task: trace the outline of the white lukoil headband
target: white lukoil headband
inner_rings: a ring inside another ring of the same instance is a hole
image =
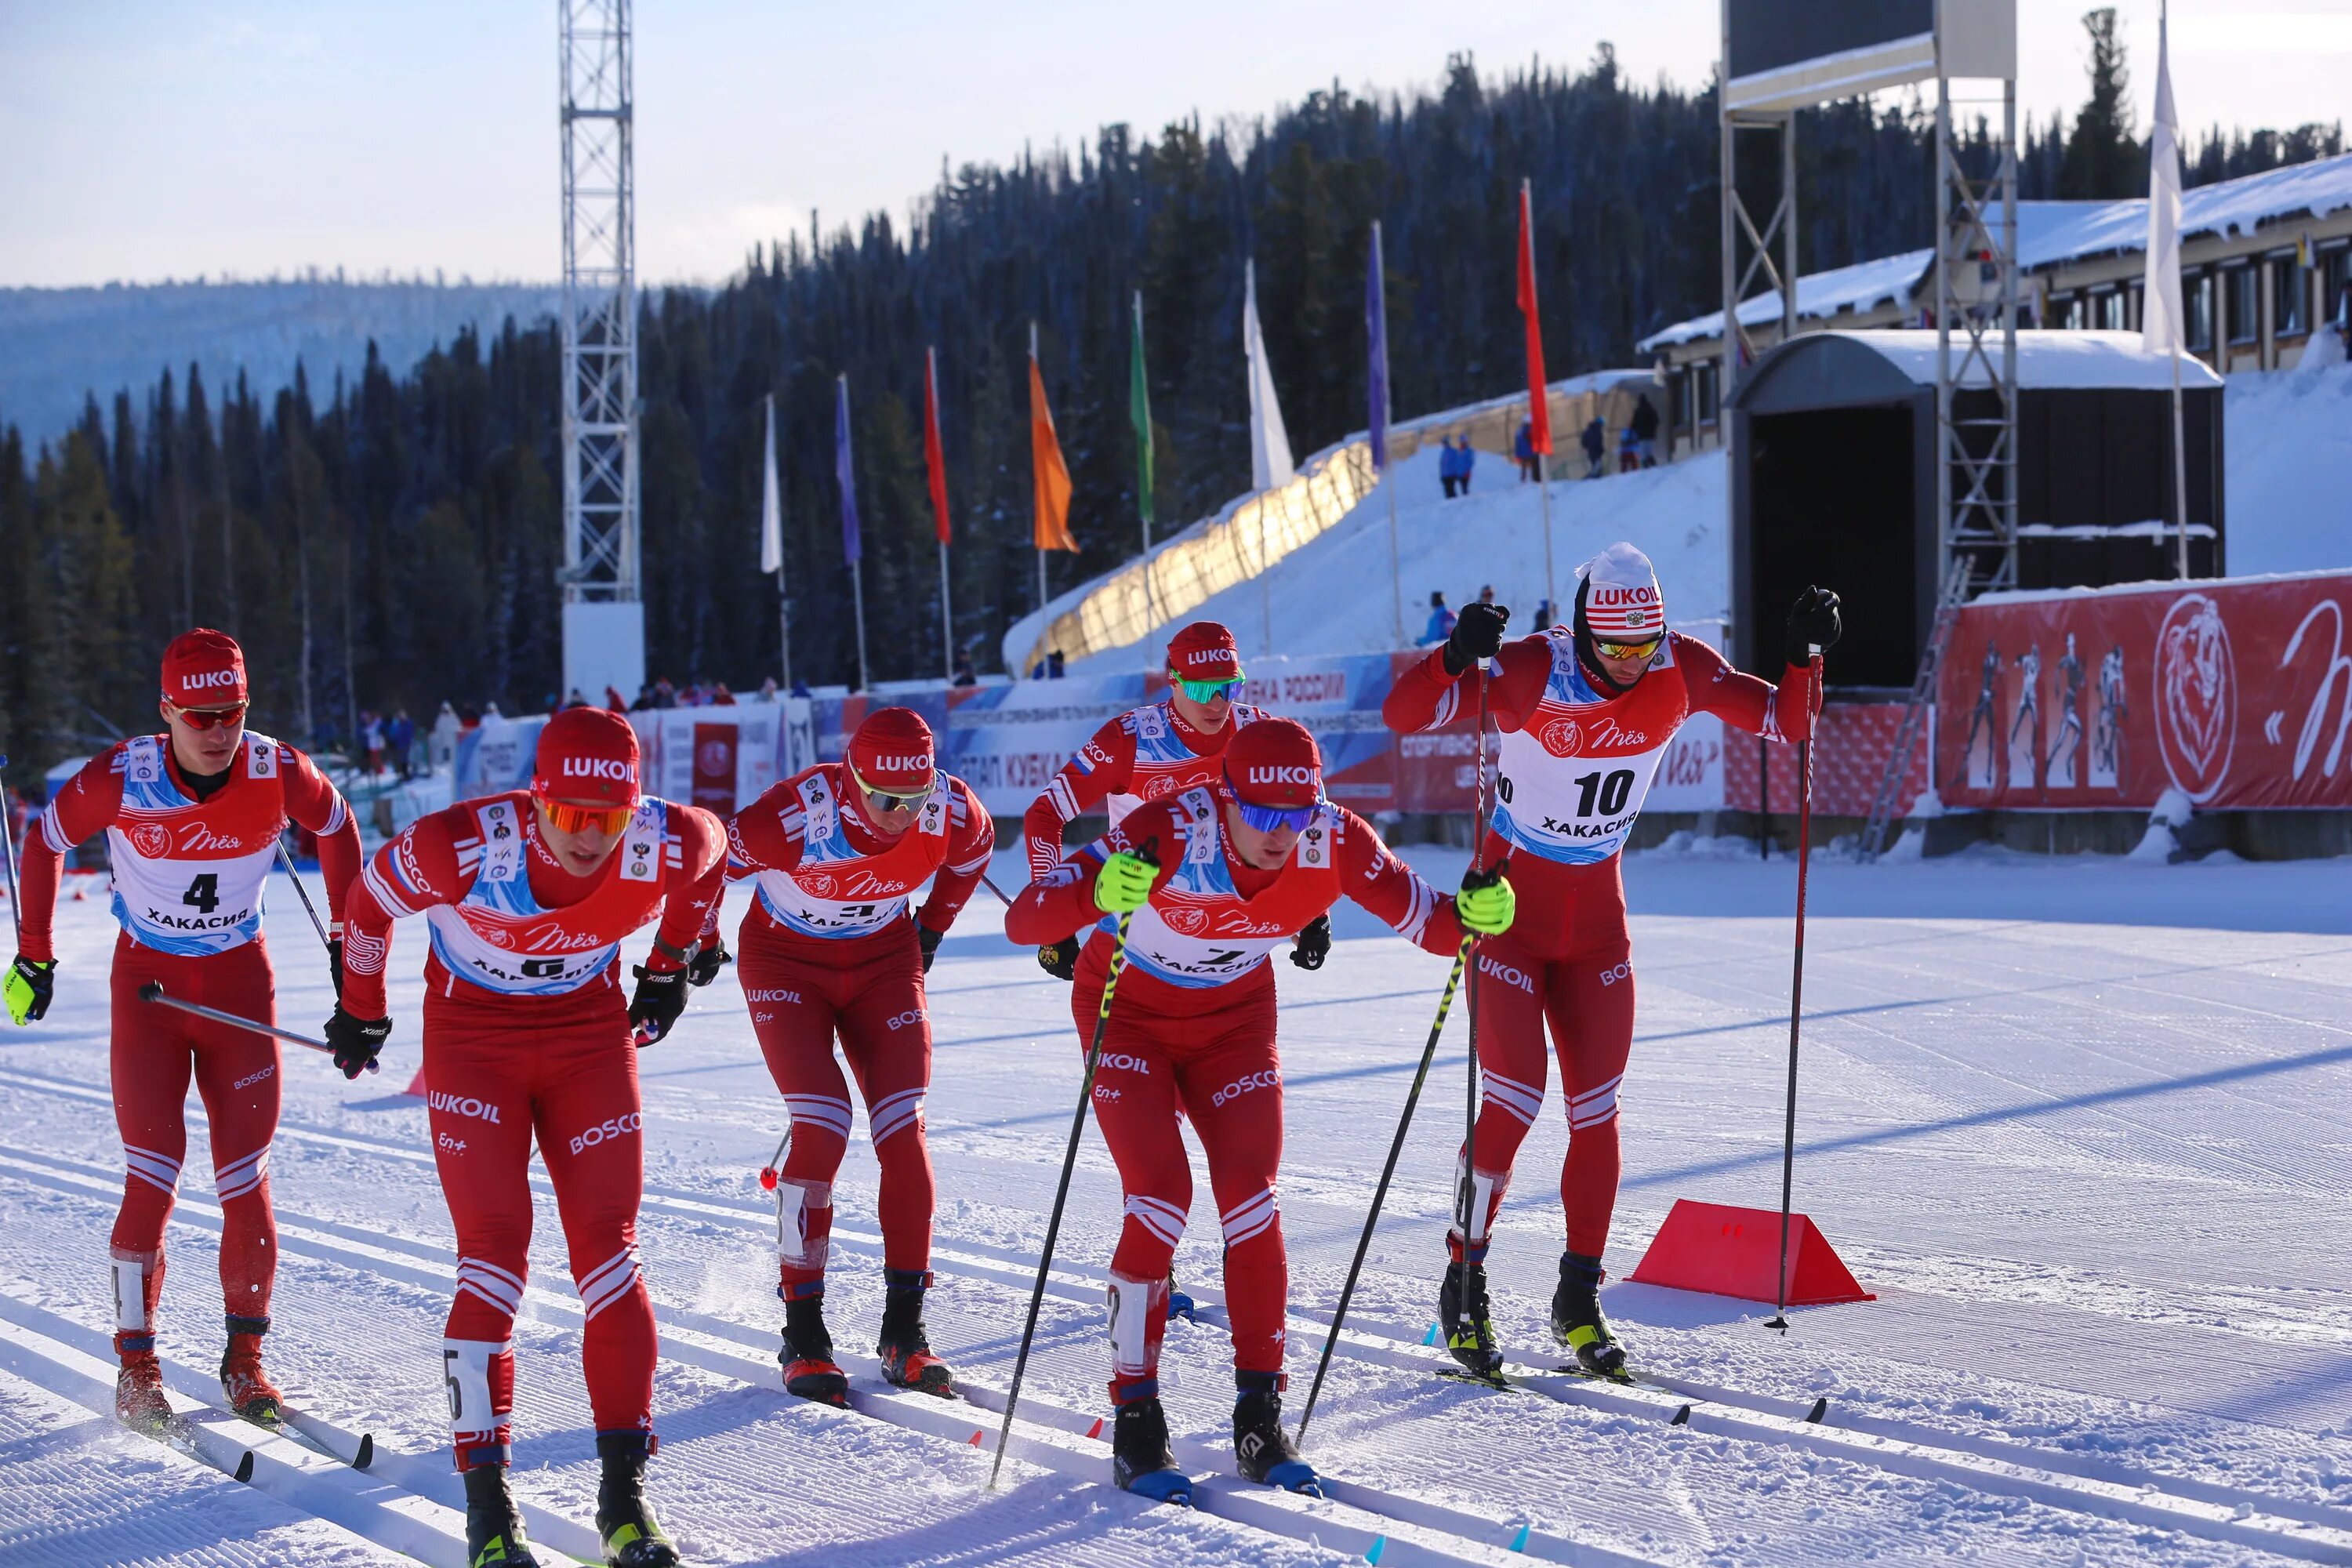
[[[1581,608],[1585,627],[1593,637],[1610,641],[1639,642],[1660,636],[1664,626],[1663,595],[1651,560],[1631,542],[1620,542],[1606,548],[1578,570],[1584,585]]]

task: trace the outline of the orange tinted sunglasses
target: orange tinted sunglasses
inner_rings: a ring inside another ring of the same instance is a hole
[[[1622,643],[1595,639],[1593,647],[1601,657],[1613,659],[1625,659],[1649,657],[1656,652],[1662,642],[1662,637],[1654,637],[1644,641],[1633,643]]]
[[[625,806],[605,808],[570,805],[534,795],[535,800],[546,813],[551,826],[564,833],[580,833],[593,828],[605,835],[618,835],[633,814],[633,809]]]
[[[217,727],[240,725],[247,710],[247,703],[238,703],[229,707],[211,710],[195,710],[174,706],[174,714],[192,729],[200,731],[208,731]]]

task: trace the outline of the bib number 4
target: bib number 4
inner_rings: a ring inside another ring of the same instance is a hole
[[[217,890],[217,874],[208,872],[196,875],[184,894],[183,904],[196,909],[201,914],[211,915],[219,906],[220,900]]]

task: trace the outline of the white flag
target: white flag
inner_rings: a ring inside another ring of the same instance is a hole
[[[772,395],[766,400],[766,415],[763,489],[761,510],[761,568],[763,574],[778,574],[781,579],[783,563],[782,531],[780,483],[777,465]]]
[[[2150,154],[2150,185],[2146,276],[2143,296],[2143,346],[2147,353],[2173,354],[2187,349],[2180,270],[2179,231],[2181,217],[2181,189],[2178,122],[2168,69],[2168,43],[2166,22],[2160,18],[2158,59]]]
[[[1254,261],[1245,262],[1244,341],[1248,374],[1254,489],[1262,491],[1287,482],[1295,475],[1294,464],[1265,351],[1255,300]]]

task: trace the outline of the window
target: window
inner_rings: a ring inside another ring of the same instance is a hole
[[[2233,345],[2253,342],[2259,339],[2261,331],[2258,270],[2249,264],[2227,269],[2221,274],[2225,291],[2227,341]]]
[[[2209,272],[2201,272],[2184,279],[2184,309],[2187,318],[2187,346],[2193,352],[2209,352],[2214,347],[2214,277]]]
[[[1676,424],[1686,430],[1696,425],[1696,392],[1697,366],[1687,367],[1674,378],[1675,391]]]
[[[1717,418],[1718,362],[1709,360],[1694,367],[1694,378],[1696,382],[1698,411],[1696,423],[1714,423]]]
[[[2295,255],[2290,254],[2271,259],[2274,336],[2302,335],[2309,330],[2308,270]]]
[[[2341,246],[2320,255],[2317,264],[2322,279],[2321,318],[2336,322],[2340,331],[2352,326],[2352,320],[2347,320],[2347,313],[2352,313],[2352,295],[2347,295],[2347,289],[2352,289],[2352,247]]]
[[[2084,330],[2087,323],[2084,301],[2080,295],[2053,296],[2052,302],[2052,326],[2054,330],[2072,331]]]
[[[2090,299],[2091,326],[2102,331],[2121,331],[2124,326],[2123,296],[2116,290],[2111,289],[2093,294]]]

